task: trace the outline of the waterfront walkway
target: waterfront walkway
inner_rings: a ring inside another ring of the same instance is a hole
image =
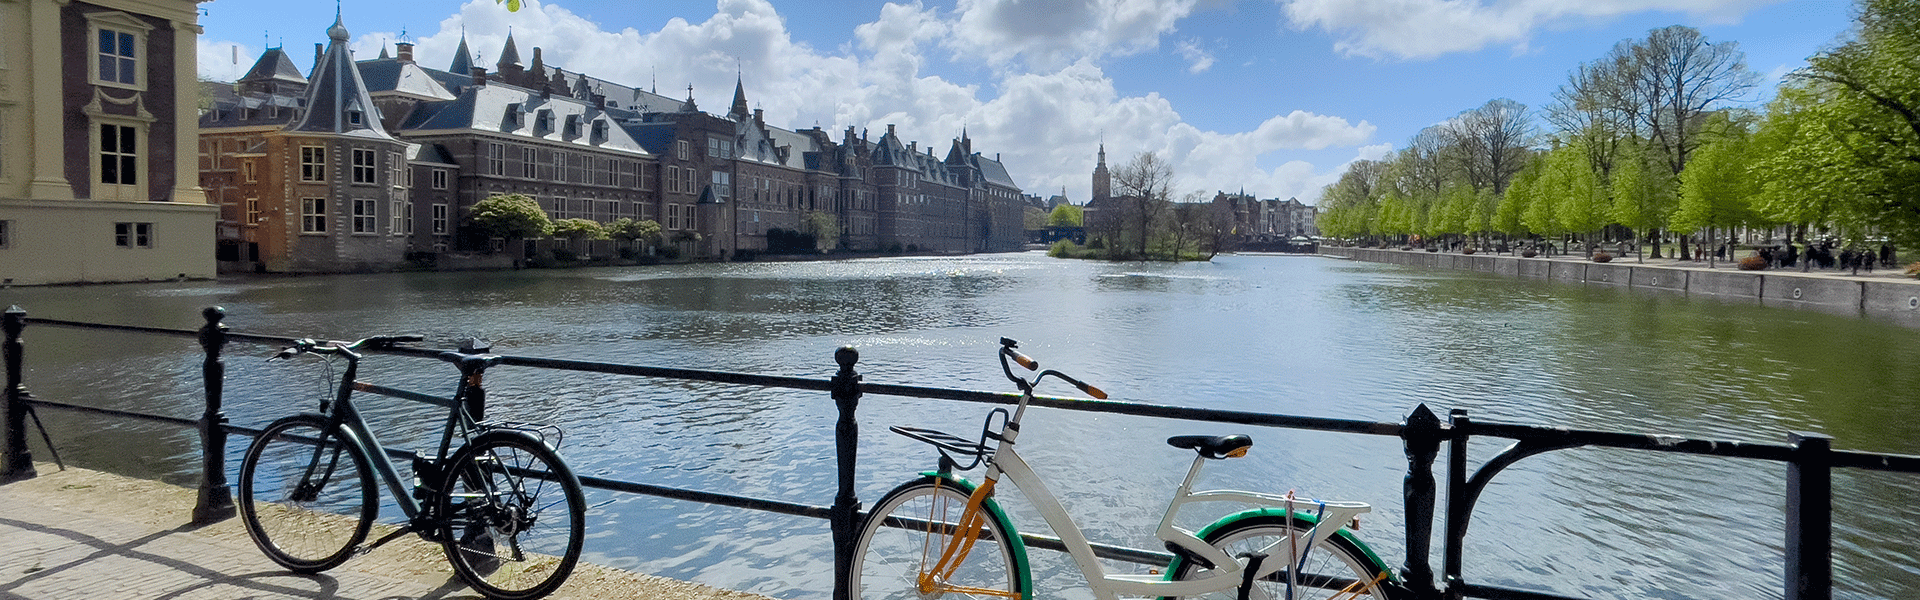
[[[438,547],[411,537],[393,542],[332,571],[312,576],[292,574],[271,563],[253,544],[236,518],[200,527],[189,523],[196,490],[70,467],[63,472],[50,464],[39,464],[39,477],[0,486],[0,599],[38,599],[105,598],[189,600],[202,599],[465,599],[482,597],[456,580]],[[641,598],[671,600],[766,600],[759,596],[582,563],[566,584],[549,598]]]

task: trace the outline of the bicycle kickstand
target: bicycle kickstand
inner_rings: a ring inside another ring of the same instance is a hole
[[[1258,571],[1264,561],[1268,557],[1267,553],[1251,552],[1241,555],[1248,559],[1243,578],[1238,594],[1238,600],[1249,600],[1252,586],[1256,579]]]

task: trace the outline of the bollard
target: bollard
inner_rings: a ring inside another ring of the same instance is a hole
[[[5,311],[0,327],[4,329],[4,356],[6,376],[4,395],[4,449],[0,461],[4,462],[4,472],[0,472],[0,484],[36,477],[31,455],[26,445],[24,424],[27,408],[23,403],[29,396],[22,383],[23,368],[21,335],[25,324],[26,312],[17,306],[13,306]]]
[[[1438,453],[1442,434],[1440,421],[1423,402],[1415,408],[1405,421],[1402,436],[1405,443],[1405,453],[1408,460],[1408,473],[1404,481],[1404,494],[1406,518],[1406,561],[1402,568],[1403,579],[1416,598],[1433,598],[1438,596],[1430,564],[1431,537],[1436,493],[1432,467]]]
[[[850,600],[851,592],[848,587],[853,561],[853,549],[857,535],[859,503],[855,491],[855,471],[858,442],[858,429],[855,417],[855,411],[862,393],[860,387],[861,377],[853,369],[859,358],[859,352],[853,346],[843,346],[835,351],[834,358],[841,368],[831,380],[832,389],[831,394],[837,404],[839,417],[836,429],[838,468],[838,493],[830,510],[835,556],[834,599],[839,600]]]
[[[220,322],[225,316],[223,307],[204,308],[202,315],[207,323],[200,329],[198,339],[205,352],[203,364],[203,377],[205,388],[205,410],[197,425],[203,444],[203,476],[192,520],[194,524],[206,524],[232,517],[235,513],[230,487],[225,476],[224,458],[227,436],[226,425],[229,421],[222,411],[222,402],[224,382],[224,365],[221,354],[227,339],[227,327]]]
[[[1785,566],[1786,600],[1829,600],[1832,596],[1831,437],[1815,433],[1794,432],[1789,434],[1789,441],[1794,450],[1794,457],[1788,465],[1786,499]]]

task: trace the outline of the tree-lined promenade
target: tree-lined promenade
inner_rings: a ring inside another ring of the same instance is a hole
[[[1663,243],[1678,243],[1677,255],[1690,259],[1703,248],[1715,248],[1739,231],[1772,243],[1831,241],[1842,247],[1876,248],[1884,241],[1908,247],[1920,246],[1920,0],[1858,0],[1853,31],[1786,78],[1763,110],[1739,105],[1756,91],[1757,74],[1749,70],[1736,42],[1712,42],[1691,27],[1675,26],[1651,31],[1644,39],[1623,40],[1604,56],[1575,68],[1540,115],[1513,100],[1496,99],[1416,134],[1404,149],[1379,161],[1358,161],[1323,194],[1319,224],[1324,235],[1398,244],[1430,243],[1472,246],[1524,238],[1593,242],[1634,239],[1661,258]]]

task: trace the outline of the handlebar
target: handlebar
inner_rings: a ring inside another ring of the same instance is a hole
[[[1016,384],[1024,393],[1031,394],[1035,386],[1043,379],[1050,376],[1066,381],[1095,399],[1105,399],[1109,396],[1098,388],[1055,370],[1048,370],[1041,372],[1030,381],[1015,374],[1008,363],[1009,359],[1030,371],[1039,370],[1039,362],[1017,351],[1018,341],[1003,337],[1000,341],[1002,346],[999,353],[1004,372],[1008,379]]]
[[[391,335],[387,336],[375,336],[352,342],[315,340],[308,338],[296,339],[292,346],[283,349],[268,360],[285,360],[302,353],[332,354],[344,354],[356,358],[360,355],[354,350],[365,349],[386,349],[398,344],[424,341],[425,337],[418,335]]]

